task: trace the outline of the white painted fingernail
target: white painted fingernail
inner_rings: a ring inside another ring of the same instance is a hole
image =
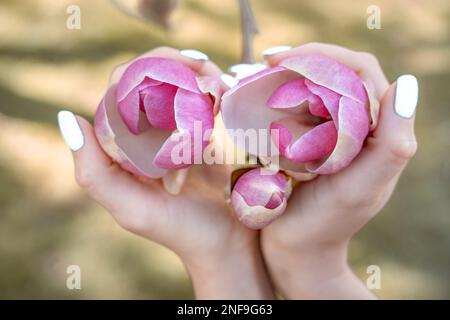
[[[69,111],[63,110],[58,113],[57,118],[61,134],[65,142],[69,148],[73,151],[77,151],[83,147],[84,143],[84,137],[82,131],[74,114]]]
[[[415,76],[411,75],[402,75],[397,79],[396,88],[394,107],[395,112],[400,116],[404,118],[410,118],[414,115],[416,108],[418,100],[418,82]]]
[[[232,76],[227,74],[222,74],[220,77],[222,81],[226,85],[230,88],[232,88],[238,84],[239,80]]]
[[[283,52],[288,51],[293,48],[291,46],[281,45],[282,46],[277,46],[269,48],[263,51],[262,54],[263,59],[265,59],[269,57],[270,56]]]
[[[199,61],[206,61],[209,59],[207,55],[197,50],[191,49],[185,49],[180,51],[180,54],[188,58]]]

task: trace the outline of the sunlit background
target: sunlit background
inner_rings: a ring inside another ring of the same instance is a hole
[[[74,181],[71,155],[62,141],[55,121],[57,111],[63,107],[91,119],[106,87],[109,74],[114,66],[156,46],[168,45],[180,48],[196,48],[205,52],[224,69],[240,60],[240,32],[237,0],[219,1],[181,0],[174,14],[171,30],[165,32],[156,25],[126,15],[109,1],[1,0],[0,5],[0,298],[193,298],[193,293],[187,275],[179,259],[165,248],[121,230],[106,211],[87,197]],[[450,298],[450,60],[450,5],[447,0],[326,1],[252,0],[260,31],[255,40],[255,50],[258,60],[263,49],[280,44],[298,45],[313,41],[336,43],[357,50],[372,52],[377,56],[389,80],[394,81],[399,74],[412,73],[418,77],[421,88],[417,121],[418,153],[404,174],[390,203],[351,243],[350,263],[365,282],[367,265],[379,265],[382,273],[382,288],[374,292],[382,298]],[[82,290],[67,290],[66,285],[66,266],[80,265],[82,273]],[[81,30],[66,29],[67,8],[71,3],[81,7]],[[368,30],[366,9],[373,3],[381,8],[381,30]]]

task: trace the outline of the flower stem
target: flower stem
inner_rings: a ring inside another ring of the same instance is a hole
[[[257,27],[255,18],[252,11],[251,5],[249,0],[239,0],[239,4],[241,21],[242,47],[241,63],[252,64],[255,62],[253,52],[253,36],[259,32]]]

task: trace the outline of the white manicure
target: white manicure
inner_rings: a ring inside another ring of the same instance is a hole
[[[197,50],[191,49],[185,49],[180,51],[180,54],[191,59],[197,60],[200,61],[206,61],[209,59],[207,55]]]
[[[411,75],[401,75],[397,80],[395,97],[394,108],[395,112],[400,116],[406,118],[411,118],[414,114],[417,105],[418,97],[418,82],[415,76]]]
[[[84,144],[84,137],[75,115],[72,112],[63,110],[59,112],[57,116],[59,128],[62,136],[65,142],[72,151],[76,151],[82,148]]]
[[[293,47],[289,46],[284,45],[280,46],[277,46],[269,48],[263,51],[262,54],[263,58],[265,59],[270,56],[283,52],[290,50]]]
[[[238,84],[239,80],[232,76],[227,74],[222,74],[220,77],[222,81],[223,82],[230,88],[234,87],[235,86]]]

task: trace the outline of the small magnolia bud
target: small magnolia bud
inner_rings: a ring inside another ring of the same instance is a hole
[[[290,178],[279,172],[271,174],[267,174],[267,169],[264,173],[260,167],[249,171],[244,174],[239,178],[234,187],[231,196],[231,203],[237,217],[243,224],[252,229],[260,229],[268,225],[285,211],[288,199],[292,189]]]

